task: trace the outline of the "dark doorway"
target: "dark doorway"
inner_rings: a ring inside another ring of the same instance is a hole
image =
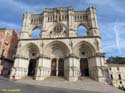
[[[58,76],[64,76],[64,61],[61,57],[59,60],[58,67]]]
[[[56,68],[57,60],[56,59],[52,59],[51,66],[51,76],[56,76]]]
[[[88,62],[87,58],[81,58],[80,61],[80,72],[81,76],[89,76],[88,63]]]
[[[36,63],[36,59],[30,59],[30,61],[28,71],[28,76],[34,76],[35,74]]]

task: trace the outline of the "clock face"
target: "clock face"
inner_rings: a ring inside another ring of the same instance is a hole
[[[57,25],[54,29],[54,31],[58,33],[62,31],[63,29],[61,25]]]

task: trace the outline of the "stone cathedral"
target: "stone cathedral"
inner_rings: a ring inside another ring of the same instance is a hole
[[[106,62],[104,54],[102,49],[101,42],[101,37],[100,37],[98,24],[97,22],[96,11],[95,7],[89,7],[88,9],[81,11],[77,11],[75,10],[71,7],[59,7],[57,8],[45,8],[43,12],[39,14],[32,14],[28,12],[25,13],[23,17],[23,21],[22,30],[20,34],[20,36],[16,54],[14,64],[11,70],[10,76],[10,79],[19,79],[23,78],[27,76],[31,77],[36,80],[43,80],[49,77],[54,76],[63,78],[70,81],[76,81],[81,77],[87,76],[91,78],[100,82],[106,82]],[[33,32],[33,30],[38,28],[41,29],[40,35],[40,39],[33,39],[31,36]],[[80,26],[84,26],[86,29],[86,36],[78,36],[77,29]]]

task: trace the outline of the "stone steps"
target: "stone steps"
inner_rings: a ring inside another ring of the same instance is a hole
[[[79,77],[78,80],[90,80],[88,81],[92,80],[90,77],[82,76],[83,77]]]
[[[66,80],[63,79],[65,78],[59,77],[50,77],[44,80],[19,80],[15,82],[18,82],[27,84],[34,85],[44,86],[51,87],[61,88],[68,89],[80,90],[87,91],[96,91],[93,93],[97,92],[102,93],[102,92],[109,93],[125,93],[120,90],[110,85],[103,83],[101,83],[91,79],[92,78],[86,77],[81,77],[81,79],[79,79],[79,80],[75,82],[71,82]]]
[[[33,77],[29,76],[25,76],[25,77],[21,79],[23,80],[33,80]]]
[[[47,80],[52,81],[50,80],[55,81],[65,81],[64,77],[50,76],[52,77],[48,77],[44,80],[49,81]]]

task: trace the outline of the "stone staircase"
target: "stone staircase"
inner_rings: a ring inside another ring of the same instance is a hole
[[[79,77],[78,80],[91,80],[91,78],[89,77]]]
[[[70,89],[76,90],[89,91],[94,91],[94,93],[97,93],[95,92],[100,93],[124,93],[123,91],[119,90],[119,89],[112,86],[104,83],[98,82],[89,78],[90,77],[80,77],[78,81],[74,82],[72,82],[68,81],[61,77],[51,77],[47,78],[44,80],[33,80],[30,78],[29,80],[29,77],[27,77],[21,80],[16,81],[16,82],[28,84],[33,85],[38,85],[42,87],[42,86],[53,87],[59,88]]]
[[[52,77],[48,77],[43,81],[67,81],[63,78],[65,77],[63,77],[51,76]]]
[[[29,76],[25,76],[25,77],[20,80],[33,80],[33,77]]]

